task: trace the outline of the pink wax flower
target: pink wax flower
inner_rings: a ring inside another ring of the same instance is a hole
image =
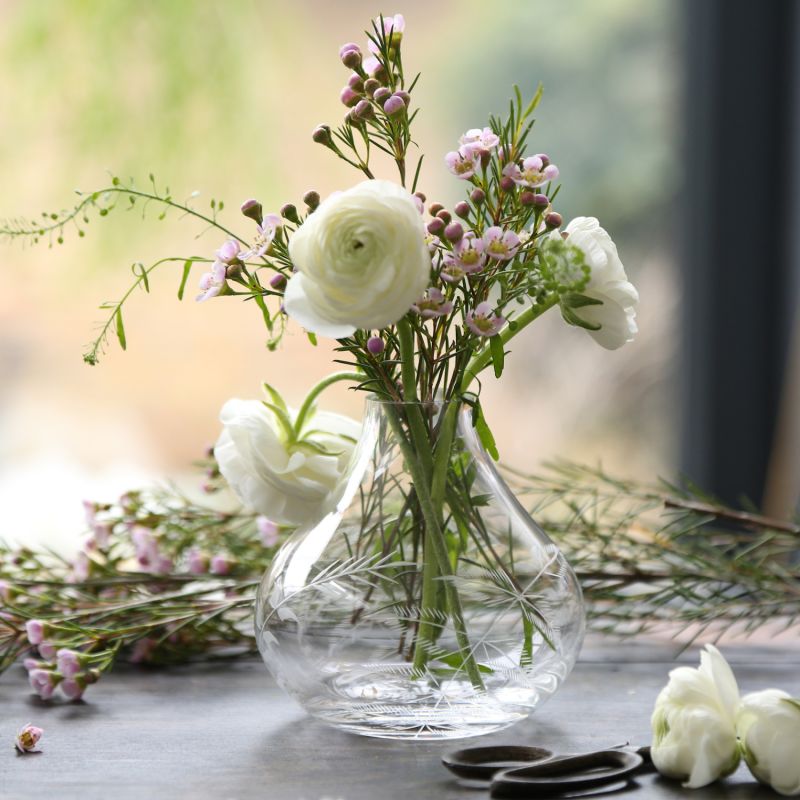
[[[256,520],[256,525],[262,542],[265,547],[273,547],[278,543],[279,533],[279,526],[274,522],[265,516],[259,515]]]
[[[474,128],[467,131],[459,138],[460,149],[480,153],[485,151],[487,152],[495,148],[499,145],[500,139],[488,126],[482,129]]]
[[[239,260],[239,255],[241,248],[238,242],[234,240],[227,240],[215,253],[217,259],[227,265],[231,265],[235,263]]]
[[[7,602],[10,598],[11,594],[11,590],[8,582],[4,579],[0,579],[0,600]]]
[[[158,559],[158,549],[157,544],[149,528],[137,525],[131,529],[131,537],[135,550],[136,557],[141,566],[149,566]]]
[[[465,316],[466,323],[469,328],[475,335],[487,337],[493,336],[497,334],[506,322],[505,318],[495,315],[489,302],[482,302],[472,311],[468,311]]]
[[[174,570],[174,563],[172,559],[160,553],[153,567],[152,571],[158,574],[168,574]]]
[[[446,154],[445,161],[448,168],[456,177],[463,179],[470,179],[475,173],[478,168],[479,162],[479,157],[478,153],[459,150],[460,151],[452,151]]]
[[[29,681],[32,688],[43,700],[48,700],[52,698],[57,683],[53,671],[37,668],[29,671]]]
[[[386,39],[390,46],[396,46],[400,44],[405,28],[405,20],[402,14],[394,14],[396,15],[383,17],[383,32]],[[371,38],[368,42],[368,47],[371,52],[376,54],[380,51]],[[376,28],[381,29],[381,18],[379,17],[374,20]]]
[[[70,577],[73,582],[82,582],[88,579],[91,569],[91,561],[86,552],[81,551],[77,555],[72,563],[72,570]]]
[[[39,752],[36,747],[43,734],[43,729],[28,723],[18,732],[15,741],[15,746],[18,751],[23,754],[34,752]]]
[[[431,255],[435,254],[441,246],[441,242],[440,238],[436,235],[431,233],[427,233],[425,237],[425,242]],[[420,205],[422,202],[420,200]],[[424,207],[423,210],[424,213]]]
[[[557,178],[559,174],[558,168],[554,165],[549,163],[548,157],[543,153],[523,159],[521,166],[515,163],[508,163],[503,170],[503,175],[512,179],[515,184],[532,188],[540,186]]]
[[[462,280],[468,274],[455,260],[454,256],[450,253],[446,253],[444,257],[444,265],[440,273],[441,279],[448,283],[455,284]]]
[[[231,568],[231,562],[223,555],[218,554],[212,557],[210,565],[210,574],[221,576],[228,574]]]
[[[226,273],[226,265],[220,261],[216,261],[212,266],[211,271],[203,274],[200,279],[199,284],[201,292],[196,298],[197,302],[202,302],[219,295],[222,289],[225,285]]]
[[[193,547],[188,554],[188,569],[190,573],[197,575],[204,574],[208,571],[209,563],[209,557]]]
[[[112,528],[111,524],[106,522],[101,523],[95,523],[92,528],[92,536],[97,546],[102,550],[108,549]]]
[[[468,273],[473,273],[482,269],[486,262],[485,244],[482,238],[478,237],[472,232],[467,232],[457,243],[454,248],[454,259],[456,264]]]
[[[29,672],[34,669],[43,668],[43,662],[33,658],[28,657],[23,660],[23,665],[25,669]]]
[[[505,261],[512,259],[516,254],[521,242],[517,234],[510,230],[504,231],[499,227],[493,226],[486,230],[483,237],[486,255],[490,258]]]
[[[341,60],[344,56],[347,51],[355,51],[360,52],[360,48],[358,44],[353,42],[348,42],[341,46],[339,52],[339,56]]]
[[[242,260],[253,258],[259,258],[265,255],[276,235],[278,230],[282,224],[281,217],[277,214],[272,213],[265,216],[261,224],[257,226],[257,235],[255,239],[253,248],[242,255]]]
[[[92,526],[94,523],[96,514],[98,509],[96,503],[92,501],[86,500],[82,500],[83,504],[85,515],[87,525]]]
[[[363,59],[362,66],[363,70],[369,75],[373,76],[379,73],[383,69],[383,65],[379,59],[374,55],[370,55]]]
[[[26,631],[28,640],[31,645],[38,645],[42,643],[46,630],[46,624],[43,620],[34,619],[26,621]]]
[[[52,662],[56,657],[56,648],[51,642],[43,641],[36,647],[41,657],[47,661]]]
[[[56,655],[58,672],[65,678],[72,678],[82,671],[81,658],[81,654],[68,648],[63,648],[58,650]]]
[[[428,319],[443,316],[451,312],[453,307],[452,302],[447,300],[441,290],[435,287],[430,287],[422,298],[412,305],[412,309],[424,318]]]
[[[71,701],[76,701],[81,699],[86,687],[86,683],[79,678],[67,678],[60,683],[60,688],[64,696]]]
[[[343,88],[340,93],[340,101],[347,107],[353,107],[361,100],[360,95],[356,92],[348,85]]]

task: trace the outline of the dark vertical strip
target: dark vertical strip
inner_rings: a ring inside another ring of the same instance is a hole
[[[762,499],[785,365],[791,279],[790,245],[793,225],[790,219],[793,153],[794,92],[795,0],[773,0],[755,5],[747,0],[688,0],[685,4],[688,56],[686,114],[683,268],[683,469],[688,477],[732,503],[744,495],[759,504]]]

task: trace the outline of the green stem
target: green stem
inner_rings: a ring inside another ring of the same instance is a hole
[[[498,335],[504,345],[532,322],[558,303],[558,296],[554,295],[543,304],[531,306],[514,319],[514,328],[507,324]],[[491,349],[487,346],[472,359],[466,370],[460,387],[462,392],[466,392],[474,379],[492,360]]]
[[[360,373],[350,372],[339,372],[331,375],[325,378],[318,383],[310,390],[301,406],[296,419],[294,427],[298,437],[301,433],[304,425],[316,399],[324,390],[333,384],[340,381],[348,380],[360,382],[364,380],[364,375]]]

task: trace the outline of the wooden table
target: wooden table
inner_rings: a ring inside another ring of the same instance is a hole
[[[438,762],[442,753],[459,745],[453,742],[412,744],[359,737],[339,732],[309,718],[275,686],[260,662],[195,666],[161,671],[126,668],[102,679],[80,704],[44,703],[28,692],[24,670],[18,666],[0,678],[0,799],[17,800],[40,797],[55,800],[160,800],[164,798],[194,800],[413,800],[428,798],[483,800],[488,793],[458,785]],[[473,744],[495,742],[536,743],[558,751],[581,751],[630,742],[643,745],[650,742],[649,718],[655,696],[666,681],[675,650],[666,645],[594,639],[585,646],[580,662],[561,691],[525,722],[496,735],[466,741]],[[800,696],[800,652],[761,646],[723,648],[735,668],[742,692],[777,686]],[[778,798],[771,790],[757,786],[744,767],[723,783],[692,792],[682,790],[679,784],[650,775],[639,778],[640,788],[618,797],[655,798]],[[28,721],[45,728],[41,756],[16,756],[11,747],[16,730]],[[697,652],[687,652],[679,661],[697,664]]]

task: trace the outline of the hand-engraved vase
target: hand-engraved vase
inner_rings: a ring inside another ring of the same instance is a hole
[[[523,719],[559,688],[574,664],[582,642],[585,618],[580,586],[565,557],[514,497],[485,451],[473,426],[474,410],[469,405],[397,403],[370,398],[359,442],[348,469],[323,518],[297,531],[283,546],[260,585],[256,607],[256,635],[263,658],[280,686],[314,716],[343,730],[373,736],[419,740],[473,736],[498,730]]]

